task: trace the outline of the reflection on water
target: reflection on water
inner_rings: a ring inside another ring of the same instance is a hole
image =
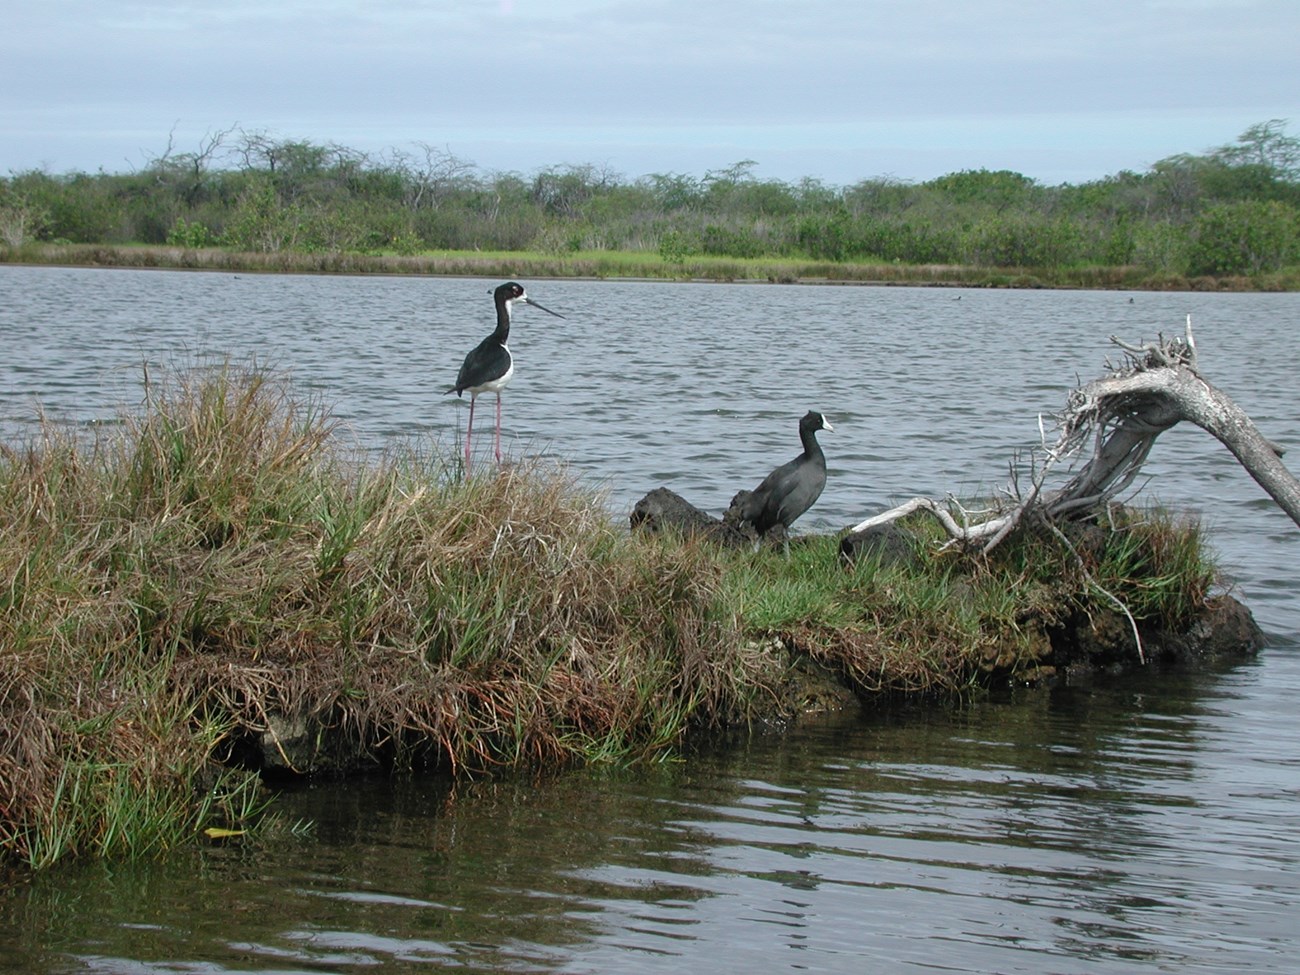
[[[1257,661],[1210,673],[1141,673],[1087,687],[1024,690],[958,710],[915,709],[817,719],[795,729],[741,735],[678,762],[624,773],[596,770],[454,786],[434,779],[319,782],[287,789],[279,804],[287,820],[312,819],[313,831],[187,852],[160,864],[76,864],[0,889],[0,971],[150,973],[418,971],[657,972],[706,971],[967,972],[1293,972],[1300,949],[1292,921],[1300,907],[1300,842],[1296,531],[1224,452],[1196,430],[1163,435],[1151,468],[1157,497],[1205,512],[1217,550],[1276,644]],[[807,527],[838,527],[896,498],[998,484],[1009,453],[1037,437],[1036,413],[1057,408],[1077,376],[1098,373],[1108,333],[1146,338],[1196,315],[1205,370],[1283,444],[1300,439],[1293,394],[1296,356],[1256,350],[1290,350],[1297,296],[1141,295],[963,292],[924,289],[728,287],[553,281],[528,286],[564,323],[523,311],[511,343],[520,363],[504,412],[512,452],[564,457],[584,479],[604,485],[615,516],[661,482],[716,512],[736,489],[797,449],[795,422],[808,407],[825,410],[837,429],[825,438],[831,480]],[[406,436],[454,442],[467,404],[440,396],[465,351],[492,325],[486,281],[97,272],[0,267],[0,427],[11,437],[31,430],[38,404],[58,422],[100,422],[140,399],[140,369],[256,353],[329,401],[369,448]]]
[[[411,971],[440,966],[486,971],[642,972],[746,970],[1034,972],[1294,971],[1294,913],[1300,905],[1300,783],[1293,749],[1260,742],[1300,687],[1300,666],[1287,656],[1263,687],[1261,664],[1202,674],[1148,674],[1103,686],[1023,691],[956,711],[922,709],[816,719],[792,734],[769,732],[718,745],[685,761],[622,773],[587,769],[534,779],[450,785],[425,779],[321,782],[288,790],[281,803],[286,815],[316,822],[308,837],[286,835],[255,847],[227,846],[154,864],[76,866],[37,878],[1,903],[10,971]]]

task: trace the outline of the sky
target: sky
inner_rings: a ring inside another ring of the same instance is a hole
[[[629,179],[655,173],[701,176],[750,160],[755,178],[796,182],[808,177],[837,187],[881,177],[918,182],[965,169],[1011,169],[1049,185],[1085,182],[1233,142],[1249,126],[1277,118],[1288,120],[1287,135],[1300,135],[1300,0],[381,0],[0,0],[0,172],[131,172],[165,152],[197,152],[213,135],[231,130],[340,146],[376,155],[431,146],[488,174],[590,164]]]

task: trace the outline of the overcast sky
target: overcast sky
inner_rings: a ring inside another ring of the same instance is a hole
[[[1289,119],[1288,134],[1300,136],[1300,0],[507,0],[0,0],[0,173],[43,167],[54,173],[135,170],[167,149],[195,151],[207,135],[230,127],[373,152],[430,144],[492,173],[591,163],[630,178],[651,173],[703,174],[751,159],[758,178],[794,181],[809,176],[838,186],[881,175],[917,181],[964,169],[1013,169],[1047,184],[1081,182],[1231,142],[1249,125],[1275,118]]]

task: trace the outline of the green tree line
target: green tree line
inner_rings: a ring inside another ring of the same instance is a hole
[[[1285,119],[1253,125],[1229,145],[1160,160],[1144,172],[1126,171],[1091,182],[1048,186],[1013,171],[966,170],[918,183],[874,177],[840,188],[809,177],[795,182],[759,179],[750,159],[702,176],[660,172],[631,179],[595,165],[550,166],[530,174],[481,171],[476,165],[428,144],[371,155],[347,148],[234,129],[209,134],[194,151],[167,150],[130,173],[21,171],[0,179],[0,244],[59,241],[92,244],[169,244],[193,248],[218,246],[241,250],[412,254],[434,250],[581,252],[606,250],[656,253],[671,262],[698,255],[1035,268],[1134,266],[1171,275],[1260,275],[1300,265],[1300,139],[1287,134]]]

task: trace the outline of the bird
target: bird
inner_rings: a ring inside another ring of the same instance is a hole
[[[496,329],[467,354],[458,372],[455,384],[447,389],[444,394],[469,392],[471,397],[470,412],[465,441],[465,461],[467,469],[470,463],[472,431],[476,399],[481,393],[490,392],[496,395],[495,455],[500,464],[501,391],[514,375],[514,361],[507,344],[514,304],[528,304],[561,319],[565,317],[544,307],[529,297],[521,284],[513,281],[503,284],[488,292],[494,296],[497,319]]]
[[[833,431],[833,427],[821,413],[809,410],[799,421],[799,433],[803,451],[798,457],[772,470],[740,505],[740,520],[751,523],[761,538],[779,524],[787,529],[810,508],[822,493],[826,480],[826,463],[824,454],[816,438],[816,433],[821,430]],[[784,547],[788,553],[788,538]]]

